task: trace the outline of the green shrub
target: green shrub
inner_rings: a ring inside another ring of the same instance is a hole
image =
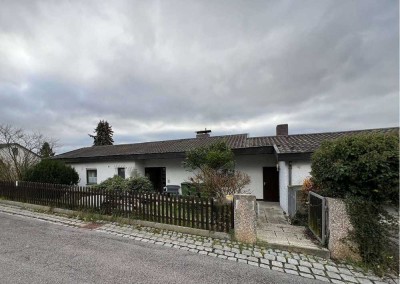
[[[77,172],[71,167],[67,165],[63,162],[58,160],[45,159],[40,162],[31,168],[27,170],[25,174],[23,179],[26,181],[47,183],[60,184],[68,184],[66,185],[77,184],[79,181],[79,176]]]
[[[349,236],[357,246],[356,249],[362,257],[364,263],[378,273],[382,273],[390,267],[398,269],[398,265],[393,265],[394,253],[391,237],[393,230],[393,218],[389,216],[383,206],[389,203],[398,205],[399,197],[398,193],[399,179],[399,137],[394,135],[374,133],[376,134],[350,136],[331,141],[324,142],[312,157],[312,181],[316,187],[320,189],[323,196],[343,198],[346,204],[347,212],[354,229]]]
[[[117,175],[114,176],[105,180],[99,184],[94,186],[94,188],[99,189],[110,191],[125,191],[128,189],[127,182],[125,179]]]
[[[366,200],[370,200],[380,204],[390,201],[398,205],[399,167],[399,140],[398,135],[371,134],[369,135],[360,135],[345,137],[336,140],[324,142],[312,157],[312,180],[317,187],[321,188],[322,192],[325,196],[343,198],[348,195],[361,197]]]
[[[125,179],[117,175],[107,179],[94,187],[94,188],[101,189],[109,191],[118,191],[123,192],[121,191],[143,192],[153,192],[153,185],[147,177],[139,176],[132,177]]]
[[[153,184],[151,182],[147,177],[141,176],[135,176],[137,177],[132,177],[126,180],[128,189],[135,192],[153,192],[154,190]]]

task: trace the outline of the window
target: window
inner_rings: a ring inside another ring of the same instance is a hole
[[[118,176],[119,176],[125,179],[125,168],[118,168]]]
[[[87,183],[88,185],[93,184],[97,184],[97,170],[95,169],[87,169]]]

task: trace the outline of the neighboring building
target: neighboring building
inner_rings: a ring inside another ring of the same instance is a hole
[[[197,147],[208,145],[221,140],[226,142],[235,154],[236,169],[247,173],[251,177],[251,182],[248,187],[255,196],[260,200],[280,202],[280,205],[284,211],[288,212],[288,186],[302,184],[304,179],[310,175],[311,167],[310,159],[312,154],[324,140],[334,139],[342,136],[376,132],[387,133],[391,132],[398,133],[399,128],[391,128],[338,132],[288,135],[288,124],[276,126],[276,136],[250,137],[246,134],[219,136],[210,136],[209,131],[198,131],[196,138],[109,146],[94,146],[79,149],[59,155],[53,158],[62,160],[74,167],[80,176],[80,185],[89,185],[99,183],[110,177],[117,175],[124,177],[132,176],[135,172],[148,177],[160,191],[164,185],[179,185],[194,174],[185,170],[182,165],[186,152]]]
[[[12,181],[19,180],[23,171],[34,165],[40,161],[40,156],[26,148],[16,143],[9,144],[0,144],[0,180],[7,180]]]

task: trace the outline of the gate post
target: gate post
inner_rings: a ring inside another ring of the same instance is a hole
[[[238,241],[247,243],[252,244],[256,243],[257,238],[256,225],[257,218],[256,214],[257,206],[256,198],[254,195],[246,194],[234,194],[234,225],[235,239]]]

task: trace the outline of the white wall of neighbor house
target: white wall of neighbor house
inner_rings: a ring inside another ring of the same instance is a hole
[[[144,168],[149,167],[166,167],[166,185],[181,185],[181,183],[189,180],[189,177],[193,176],[193,173],[188,171],[183,167],[183,163],[184,159],[180,158],[176,159],[151,159],[143,161],[143,175],[144,173]]]
[[[236,165],[235,169],[246,173],[250,176],[251,182],[246,188],[250,191],[250,193],[255,195],[257,199],[263,199],[263,167],[276,167],[276,157],[272,154],[261,154],[257,155],[237,155],[235,158]]]
[[[70,164],[77,172],[80,178],[79,185],[82,186],[87,186],[87,170],[97,170],[97,184],[98,184],[105,180],[118,174],[118,168],[125,168],[125,174],[126,178],[130,177],[132,173],[135,168],[135,161],[125,161],[121,162],[102,162],[90,163],[74,164]]]
[[[279,173],[280,195],[280,205],[282,209],[286,212],[288,212],[288,201],[289,171],[289,161],[279,161]],[[292,161],[292,172],[291,185],[302,185],[305,178],[310,177],[311,167],[311,161]]]

